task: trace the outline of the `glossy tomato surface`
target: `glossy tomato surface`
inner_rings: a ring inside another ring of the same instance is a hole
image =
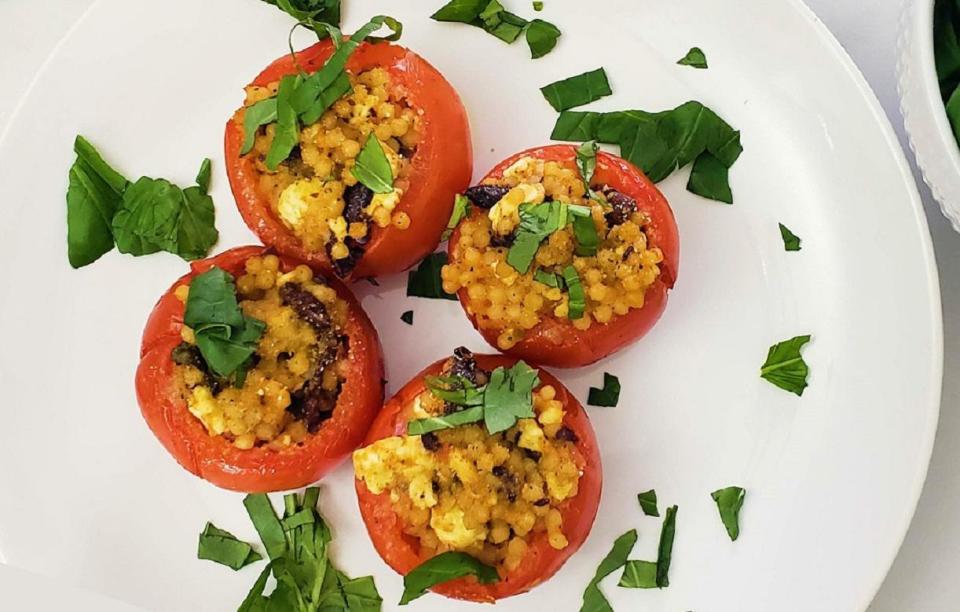
[[[301,444],[280,450],[263,447],[241,450],[223,437],[210,435],[200,420],[193,416],[174,386],[174,365],[170,353],[181,341],[184,305],[174,294],[175,289],[216,265],[235,276],[243,273],[246,259],[272,252],[268,247],[250,246],[232,249],[214,257],[192,263],[190,272],[179,279],[164,293],[151,313],[144,330],[136,379],[136,391],[142,414],[159,441],[183,467],[192,473],[220,487],[245,492],[264,492],[297,488],[317,481],[361,444],[383,401],[383,366],[380,345],[376,331],[357,301],[343,284],[329,277],[327,282],[349,306],[345,330],[349,344],[345,378],[333,415]],[[280,256],[281,268],[285,272],[294,268],[301,262]]]
[[[596,170],[592,181],[594,185],[606,185],[636,200],[639,210],[650,218],[646,231],[649,245],[660,248],[663,254],[660,277],[646,290],[644,306],[638,309],[634,308],[605,324],[594,321],[587,330],[577,330],[570,320],[547,315],[514,346],[504,353],[539,364],[564,368],[586,366],[612,354],[638,340],[650,330],[659,319],[666,307],[669,291],[676,281],[679,267],[679,235],[673,213],[667,201],[658,189],[639,169],[620,157],[601,152],[597,156]],[[501,178],[505,169],[525,157],[573,164],[576,158],[576,147],[569,145],[550,145],[522,151],[504,160],[487,173],[483,180]],[[496,347],[500,328],[481,327],[471,309],[467,287],[458,290],[458,297],[472,323],[491,346]],[[458,229],[452,235],[448,245],[449,255],[453,257],[460,234]],[[487,214],[484,210],[474,207],[473,216]]]
[[[564,422],[577,436],[577,462],[582,474],[577,495],[557,506],[563,518],[562,529],[569,543],[565,549],[557,550],[550,546],[545,532],[533,534],[528,541],[528,551],[518,567],[508,574],[501,574],[499,582],[485,585],[478,583],[474,577],[461,578],[438,585],[431,591],[453,598],[482,602],[489,602],[525,592],[550,578],[580,547],[591,530],[598,508],[602,484],[602,470],[599,450],[594,432],[585,411],[573,395],[554,377],[544,370],[539,370],[541,385],[552,385],[556,390],[556,399],[562,402],[565,410]],[[356,486],[361,514],[375,547],[382,558],[398,573],[405,575],[428,558],[421,553],[418,539],[404,534],[400,518],[394,510],[387,492],[374,496],[362,481],[356,480]],[[405,433],[414,398],[426,391],[424,376],[440,374],[445,359],[431,365],[417,375],[387,402],[368,434],[366,445],[384,438]],[[500,355],[476,355],[478,366],[486,370],[511,366],[518,360]]]
[[[346,280],[352,280],[399,272],[417,263],[435,248],[451,214],[455,194],[468,187],[472,173],[472,149],[467,115],[458,95],[450,83],[431,65],[415,53],[399,45],[382,42],[361,44],[348,60],[347,70],[356,73],[378,67],[387,70],[393,84],[420,114],[421,138],[411,162],[410,184],[395,210],[407,213],[411,221],[407,229],[371,227],[371,238],[362,257]],[[242,113],[237,113],[227,124],[225,134],[225,157],[230,184],[240,212],[246,223],[266,245],[275,247],[277,251],[326,270],[332,269],[326,252],[306,250],[300,241],[274,213],[267,198],[260,194],[258,176],[252,156],[240,156],[243,138]],[[297,53],[297,61],[307,73],[320,69],[333,52],[332,42],[328,39]],[[256,77],[251,85],[265,86],[298,71],[290,55],[275,61]]]

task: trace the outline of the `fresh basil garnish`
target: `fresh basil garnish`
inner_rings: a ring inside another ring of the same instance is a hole
[[[447,240],[462,220],[470,215],[471,205],[470,199],[461,194],[456,194],[454,202],[454,206],[446,228],[441,236],[441,240]]]
[[[561,277],[555,273],[547,272],[541,269],[537,269],[534,274],[534,280],[552,288],[558,288],[562,287],[562,277]]]
[[[407,434],[411,436],[421,435],[435,431],[453,428],[483,421],[484,415],[484,411],[482,406],[475,406],[445,415],[414,420],[408,422],[407,429]]]
[[[596,160],[599,149],[598,143],[594,140],[583,142],[576,150],[576,163],[585,187],[587,193],[591,195],[592,191],[591,183],[596,167]]]
[[[612,93],[605,70],[601,68],[570,77],[551,83],[541,88],[541,93],[551,106],[557,111],[563,111],[592,102]],[[589,140],[589,138],[576,138],[572,140]],[[562,139],[555,136],[554,139]]]
[[[526,20],[506,10],[498,0],[490,0],[478,16],[482,24],[482,28],[487,32],[509,44],[515,41],[529,24]]]
[[[683,58],[678,61],[677,64],[691,67],[699,69],[707,69],[708,65],[706,57],[703,51],[698,47],[692,47]]]
[[[797,251],[801,250],[801,239],[782,223],[779,223],[779,228],[784,245],[785,251]]]
[[[535,11],[539,12],[543,10],[544,4],[542,1],[538,0],[533,0],[532,4],[534,11]]]
[[[121,202],[123,194],[129,184],[128,180],[106,163],[95,148],[83,136],[77,135],[74,144],[75,160],[69,171],[69,185],[66,198],[67,204],[67,238],[69,263],[74,268],[79,268],[96,261],[99,257],[113,249],[112,220]]]
[[[569,205],[556,201],[551,201],[538,204],[529,204],[521,205],[519,210],[520,224],[513,243],[508,251],[506,261],[516,270],[522,274],[527,272],[542,241],[551,234],[565,227],[569,220]]]
[[[253,148],[257,131],[260,127],[277,121],[277,97],[272,97],[259,101],[244,109],[244,119],[243,123],[244,133],[244,138],[240,153],[242,155],[246,155]]]
[[[251,545],[241,541],[228,532],[217,528],[212,523],[208,522],[199,537],[198,546],[198,559],[209,560],[237,570],[262,559],[261,555],[254,551]]]
[[[449,551],[432,557],[409,572],[404,578],[404,591],[399,605],[405,605],[425,594],[429,588],[458,578],[471,575],[476,577],[480,584],[491,584],[499,581],[499,576],[495,568],[486,565],[475,558],[463,552]]]
[[[808,385],[807,378],[809,372],[808,367],[801,354],[801,348],[812,339],[810,335],[802,335],[780,342],[770,347],[766,360],[761,368],[760,374],[762,378],[783,389],[800,396]]]
[[[532,59],[537,59],[544,56],[554,49],[562,32],[552,23],[539,19],[534,19],[530,21],[525,33],[526,41],[530,50]]]
[[[732,203],[727,174],[729,169],[741,155],[740,134],[711,110],[699,102],[691,101],[671,110],[654,113],[638,110],[620,111],[605,113],[574,111],[564,111],[559,115],[551,136],[553,140],[580,141],[595,139],[599,142],[618,145],[622,156],[642,170],[653,182],[659,182],[676,170],[691,163],[695,164],[695,172],[687,187],[690,191],[711,199]]]
[[[429,255],[422,260],[415,270],[411,270],[408,275],[406,295],[410,296],[437,299],[457,300],[457,295],[446,293],[443,289],[443,285],[440,273],[442,268],[448,261],[446,252],[437,252]]]
[[[297,89],[303,82],[303,78],[299,75],[286,75],[280,81],[276,98],[277,112],[277,120],[274,136],[269,150],[265,159],[265,164],[268,170],[275,171],[281,162],[287,159],[292,151],[299,144],[299,132],[300,124],[291,98]]]
[[[424,383],[433,395],[446,402],[462,406],[480,406],[484,404],[484,395],[485,387],[478,387],[468,379],[462,376],[449,375],[451,376],[426,376]]]
[[[611,549],[599,565],[593,578],[584,591],[582,605],[579,612],[613,611],[610,604],[599,588],[599,583],[606,577],[626,564],[629,556],[638,538],[637,530],[633,529],[623,534],[616,539]]]
[[[658,556],[656,578],[657,586],[661,588],[669,586],[669,569],[672,559],[673,542],[675,537],[676,517],[678,507],[675,505],[666,509],[666,513],[662,524],[658,549]]]
[[[499,0],[452,0],[431,15],[431,19],[443,22],[465,23],[480,28],[499,39],[509,44],[517,40],[522,33],[526,32],[526,39],[533,58],[540,58],[554,48],[560,32],[553,24],[539,19],[529,21],[505,9]]]
[[[643,513],[647,516],[659,517],[660,516],[657,503],[657,495],[655,489],[650,490],[638,494],[638,501]]]
[[[639,560],[628,560],[625,565],[623,573],[617,586],[625,588],[636,588],[645,589],[658,587],[657,578],[658,563],[649,561]]]
[[[739,513],[744,501],[746,490],[740,487],[735,486],[731,486],[713,492],[711,495],[712,499],[716,502],[722,522],[731,540],[736,541],[739,535]]]
[[[402,313],[400,319],[405,323],[409,325],[413,325],[414,311],[412,310],[407,310]]]
[[[576,242],[576,247],[575,251],[578,256],[588,257],[595,255],[599,247],[600,242],[600,238],[593,219],[590,207],[575,205],[568,205],[568,211],[572,220],[573,231]]]
[[[304,23],[313,29],[321,40],[329,36],[328,30],[323,26],[329,24],[336,26],[340,25],[341,15],[341,0],[262,0],[267,3],[277,7],[291,16],[298,22]]]
[[[184,323],[193,329],[197,346],[207,365],[217,374],[227,377],[237,374],[237,382],[241,384],[246,369],[245,365],[256,350],[265,326],[263,322],[243,314],[238,304],[233,277],[221,268],[213,267],[208,271],[194,278],[190,285],[184,316]]]
[[[564,282],[567,288],[568,294],[568,319],[575,320],[583,317],[586,306],[586,297],[577,271],[572,265],[568,265],[563,272]]]
[[[588,395],[588,404],[592,406],[605,407],[615,407],[618,403],[621,387],[617,376],[604,372],[603,388],[590,387]]]
[[[378,138],[371,132],[368,136],[361,150],[351,171],[356,179],[375,193],[391,193],[393,189],[394,176],[390,162],[385,153]]]

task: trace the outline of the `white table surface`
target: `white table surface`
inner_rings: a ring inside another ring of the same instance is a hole
[[[945,375],[940,423],[929,475],[914,520],[895,564],[871,607],[870,612],[949,611],[960,609],[960,491],[960,432],[960,379],[952,376],[960,364],[960,236],[952,231],[914,167],[927,213],[939,265],[944,314]],[[93,0],[0,0],[0,134],[4,129],[33,78],[57,44]],[[806,0],[852,56],[870,82],[904,146],[908,151],[896,88],[896,44],[902,0]],[[123,610],[124,606],[71,590],[50,595],[51,585],[43,579],[0,565],[0,608],[23,610]]]

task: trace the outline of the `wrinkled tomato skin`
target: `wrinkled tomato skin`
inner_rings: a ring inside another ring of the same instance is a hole
[[[617,315],[610,323],[602,324],[595,322],[586,330],[577,330],[569,320],[546,315],[535,328],[528,330],[519,342],[505,353],[534,363],[561,368],[579,367],[591,364],[616,352],[641,338],[656,324],[666,307],[669,291],[676,281],[679,267],[679,234],[673,213],[667,201],[657,188],[641,171],[625,160],[600,151],[593,180],[594,185],[605,184],[635,199],[639,209],[651,219],[647,229],[648,245],[660,248],[663,253],[660,277],[646,290],[644,306],[638,309],[630,309],[626,315]],[[505,170],[519,159],[526,157],[569,163],[576,159],[576,148],[570,145],[551,145],[522,151],[502,161],[485,176],[483,180],[500,178]],[[470,299],[466,287],[458,290],[458,298],[472,324],[490,345],[497,348],[497,339],[501,330],[496,328],[482,328],[470,308]],[[459,227],[449,239],[448,250],[451,259],[460,236]],[[472,218],[487,212],[474,207]]]
[[[591,530],[599,505],[602,483],[602,470],[599,450],[594,432],[585,411],[575,397],[554,377],[541,369],[539,375],[542,384],[556,388],[556,398],[563,403],[565,411],[564,424],[577,434],[578,467],[581,471],[578,494],[558,506],[563,519],[562,528],[569,542],[566,548],[557,550],[550,546],[545,532],[534,534],[528,543],[528,552],[516,569],[500,577],[499,583],[482,585],[472,577],[461,578],[434,586],[431,590],[447,597],[479,602],[491,602],[525,592],[550,578],[581,546]],[[393,509],[387,492],[374,496],[360,479],[355,482],[361,514],[374,545],[385,562],[401,575],[405,575],[428,558],[421,556],[417,539],[404,534],[400,518]],[[424,376],[439,374],[445,359],[434,363],[421,372],[388,401],[369,431],[365,445],[390,436],[405,434],[411,404],[415,398],[426,390]],[[478,366],[489,371],[500,366],[511,367],[518,360],[502,355],[476,355]]]
[[[163,294],[150,315],[144,331],[136,377],[136,393],[143,417],[162,445],[188,471],[222,488],[250,493],[294,489],[313,483],[337,466],[346,456],[361,444],[383,401],[383,360],[377,333],[357,301],[342,283],[328,276],[327,281],[349,305],[347,322],[344,328],[349,344],[345,380],[332,417],[302,444],[277,451],[263,447],[241,450],[221,436],[211,436],[199,420],[190,413],[174,386],[174,365],[170,353],[181,341],[184,305],[174,294],[175,289],[216,265],[236,276],[242,274],[247,259],[273,252],[268,247],[249,246],[232,249],[214,257],[192,263],[190,272],[179,279]],[[300,263],[281,255],[281,270],[290,271]]]
[[[420,114],[421,139],[412,158],[409,185],[395,210],[407,213],[411,221],[409,227],[402,230],[392,226],[371,229],[371,238],[355,269],[346,277],[347,281],[396,273],[409,268],[435,249],[450,217],[455,196],[469,185],[473,168],[471,139],[467,114],[454,88],[437,70],[422,58],[404,47],[384,42],[361,44],[348,60],[347,68],[354,73],[381,66],[389,73],[392,82]],[[332,269],[326,253],[307,250],[274,213],[267,198],[260,194],[253,157],[240,155],[243,140],[242,113],[237,113],[227,123],[225,133],[225,159],[230,184],[240,212],[245,222],[264,244],[274,247],[278,253],[290,256],[327,271]],[[297,53],[297,61],[310,74],[321,68],[333,51],[332,42],[328,39]],[[298,71],[290,55],[274,60],[250,85],[264,86]]]

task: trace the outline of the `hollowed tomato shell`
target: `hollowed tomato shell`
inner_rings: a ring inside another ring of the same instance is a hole
[[[595,435],[585,411],[573,395],[553,376],[544,370],[539,370],[541,384],[553,386],[565,409],[564,424],[577,434],[578,466],[582,473],[577,495],[563,502],[558,508],[562,516],[562,529],[569,542],[567,547],[559,551],[550,546],[545,532],[533,534],[528,542],[528,551],[518,567],[508,574],[501,574],[499,583],[483,585],[471,576],[436,585],[431,591],[448,597],[480,602],[491,602],[525,592],[550,578],[581,546],[591,530],[599,505],[602,483],[601,459]],[[361,514],[376,549],[385,562],[400,574],[405,575],[429,558],[421,554],[418,540],[404,533],[401,520],[394,510],[387,491],[375,496],[361,480],[356,480],[356,487]],[[371,428],[366,441],[367,445],[387,437],[405,434],[413,400],[426,390],[424,376],[440,374],[444,359],[431,365],[417,375],[387,402]],[[500,355],[476,355],[478,365],[487,371],[502,366],[509,367],[516,363],[516,359]]]
[[[679,235],[673,213],[667,201],[657,188],[639,169],[620,157],[601,152],[597,156],[596,170],[592,181],[594,185],[605,184],[635,199],[639,209],[651,219],[646,231],[649,246],[660,248],[663,254],[660,277],[646,290],[644,307],[633,309],[605,324],[594,321],[587,330],[577,330],[570,320],[547,315],[514,346],[504,353],[535,363],[564,368],[586,366],[612,354],[638,340],[654,326],[666,307],[669,291],[676,281],[679,267]],[[489,172],[483,180],[501,178],[505,169],[523,157],[570,163],[576,159],[576,147],[569,145],[550,145],[522,151],[502,161]],[[496,348],[501,328],[482,328],[472,312],[467,288],[458,290],[458,298],[471,322],[489,344]],[[457,248],[460,233],[458,227],[449,239],[448,249],[451,260]],[[472,218],[488,213],[474,207]]]
[[[380,66],[388,72],[393,83],[420,114],[421,139],[411,160],[412,168],[407,189],[395,210],[407,213],[411,222],[407,229],[373,227],[366,251],[346,280],[354,280],[399,272],[413,265],[435,249],[450,217],[455,194],[468,187],[472,174],[472,150],[468,118],[458,95],[450,83],[431,65],[418,55],[402,46],[382,42],[377,44],[362,43],[349,58],[347,67],[353,74]],[[321,269],[332,270],[326,252],[309,251],[275,214],[268,200],[260,193],[257,173],[251,156],[240,156],[243,139],[242,113],[238,112],[227,122],[225,134],[225,158],[228,176],[239,210],[245,222],[264,244],[275,248],[278,253],[296,258]],[[328,39],[297,53],[297,62],[310,74],[321,68],[333,51],[332,41]],[[298,71],[290,55],[277,59],[255,78],[250,85],[265,86]]]
[[[145,420],[162,445],[188,471],[222,488],[246,492],[265,492],[298,488],[317,481],[361,444],[383,401],[383,361],[377,333],[359,304],[347,288],[337,280],[328,277],[327,282],[349,306],[345,330],[349,344],[345,379],[333,415],[301,444],[281,450],[273,450],[263,447],[241,450],[223,437],[209,434],[202,423],[188,411],[186,404],[174,387],[174,365],[170,353],[181,341],[184,305],[174,294],[175,289],[216,265],[237,277],[243,273],[245,263],[249,258],[273,252],[259,245],[231,249],[214,257],[192,263],[190,272],[179,279],[163,294],[150,315],[144,330],[136,379],[137,398]],[[288,272],[301,262],[281,256],[281,269]]]

